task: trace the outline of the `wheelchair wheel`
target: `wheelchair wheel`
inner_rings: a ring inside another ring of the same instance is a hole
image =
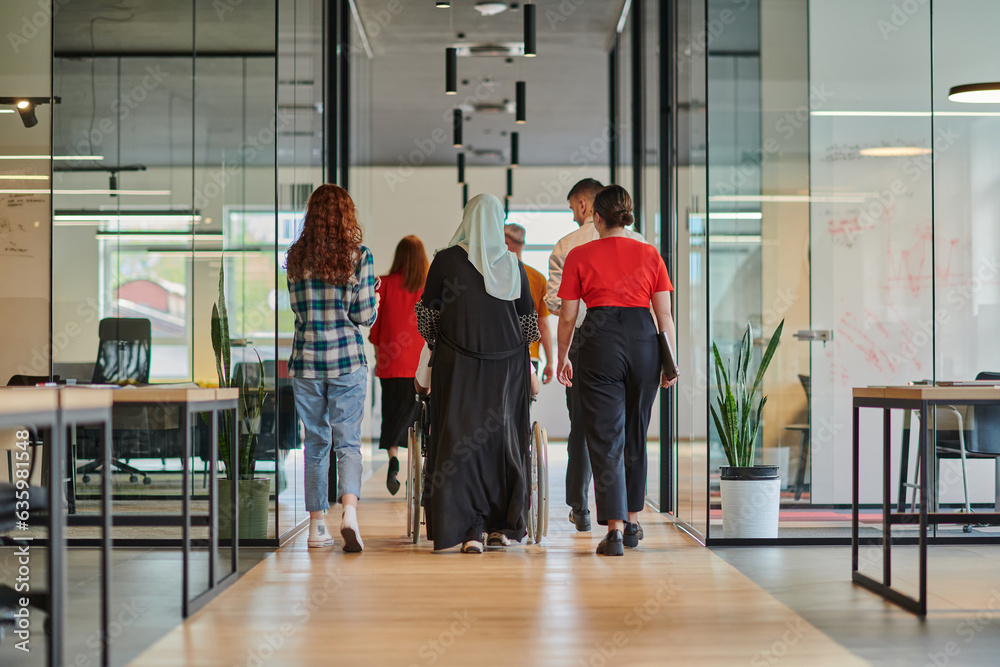
[[[538,465],[537,461],[538,451],[536,433],[539,424],[535,421],[529,434],[528,447],[528,471],[529,481],[526,514],[526,524],[528,539],[537,544],[540,539],[537,523],[538,514],[537,509],[539,497],[538,492],[538,478],[537,473]]]
[[[412,536],[411,528],[413,524],[412,520],[413,500],[414,495],[413,462],[415,456],[419,456],[417,441],[418,440],[416,424],[408,429],[408,453],[406,487],[406,534],[408,538]]]
[[[549,500],[549,489],[547,455],[547,434],[544,428],[536,424],[537,430],[535,438],[537,455],[536,454],[538,486],[537,499],[538,497],[537,527],[536,532],[538,537],[536,543],[540,542],[541,538],[547,536]]]
[[[411,522],[410,529],[412,533],[413,544],[418,544],[420,537],[421,515],[422,511],[421,502],[423,494],[423,458],[420,451],[419,438],[417,438],[414,450],[414,455],[411,461],[410,468],[412,476],[412,480],[413,496],[411,502],[411,509],[410,516]]]

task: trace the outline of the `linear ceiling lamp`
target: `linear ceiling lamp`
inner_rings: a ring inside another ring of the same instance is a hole
[[[859,155],[867,157],[910,157],[930,154],[933,150],[929,147],[909,146],[879,146],[860,149]]]
[[[519,132],[512,132],[510,136],[511,138],[511,166],[515,167],[519,166]]]
[[[453,95],[457,94],[457,49],[449,46],[446,50],[446,89],[445,93],[449,95]]]
[[[461,109],[453,109],[453,143],[454,147],[462,147],[463,143],[462,133],[463,113]]]
[[[523,81],[516,81],[516,122],[522,124],[526,122],[526,83]]]
[[[536,5],[533,3],[527,3],[523,6],[524,14],[524,56],[529,57],[536,57]]]
[[[466,180],[465,175],[465,152],[459,152],[457,157],[458,179],[458,184],[465,184]]]
[[[967,84],[952,87],[949,91],[949,100],[956,102],[967,103],[1000,103],[1000,82],[991,82],[989,83]]]

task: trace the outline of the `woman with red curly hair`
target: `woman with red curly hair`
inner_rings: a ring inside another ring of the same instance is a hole
[[[357,552],[364,550],[356,515],[362,477],[361,428],[367,383],[367,365],[359,326],[370,326],[376,319],[378,303],[372,253],[362,244],[362,231],[356,218],[354,203],[346,191],[336,185],[323,184],[309,198],[302,234],[287,252],[287,277],[291,306],[295,316],[293,345],[289,366],[297,411],[305,426],[304,477],[306,508],[310,513],[309,548],[333,545],[322,513],[329,508],[329,473],[331,446],[337,459],[337,499],[343,506],[341,530],[344,551]]]

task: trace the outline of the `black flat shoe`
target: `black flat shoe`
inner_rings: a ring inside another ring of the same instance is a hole
[[[391,457],[389,461],[386,484],[387,488],[392,495],[396,494],[400,488],[401,485],[397,478],[399,471],[399,461],[397,457]]]
[[[642,527],[638,522],[634,523],[630,523],[626,522],[623,537],[623,543],[626,548],[635,548],[638,546],[638,542],[644,538]]]
[[[569,516],[570,522],[574,524],[579,532],[586,532],[591,530],[591,524],[589,510],[578,512],[571,509]]]
[[[624,548],[622,531],[615,530],[611,530],[599,544],[596,550],[596,554],[608,556],[620,556],[624,555]]]

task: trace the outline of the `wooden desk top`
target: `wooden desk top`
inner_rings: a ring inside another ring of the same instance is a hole
[[[138,387],[124,387],[112,390],[114,404],[161,403],[193,403],[210,402],[218,400],[238,400],[239,390],[235,388],[213,389],[149,385]]]
[[[63,386],[58,389],[59,401],[59,407],[63,410],[83,410],[108,409],[112,406],[114,390],[102,388],[92,388],[85,386]]]
[[[942,386],[920,385],[908,385],[904,386],[868,387],[857,387],[853,389],[853,398],[890,399],[920,401],[928,400],[939,401],[953,401],[1000,400],[1000,386]]]
[[[55,413],[59,404],[59,390],[54,387],[0,387],[0,417],[15,417],[19,415],[28,413],[49,412]]]

